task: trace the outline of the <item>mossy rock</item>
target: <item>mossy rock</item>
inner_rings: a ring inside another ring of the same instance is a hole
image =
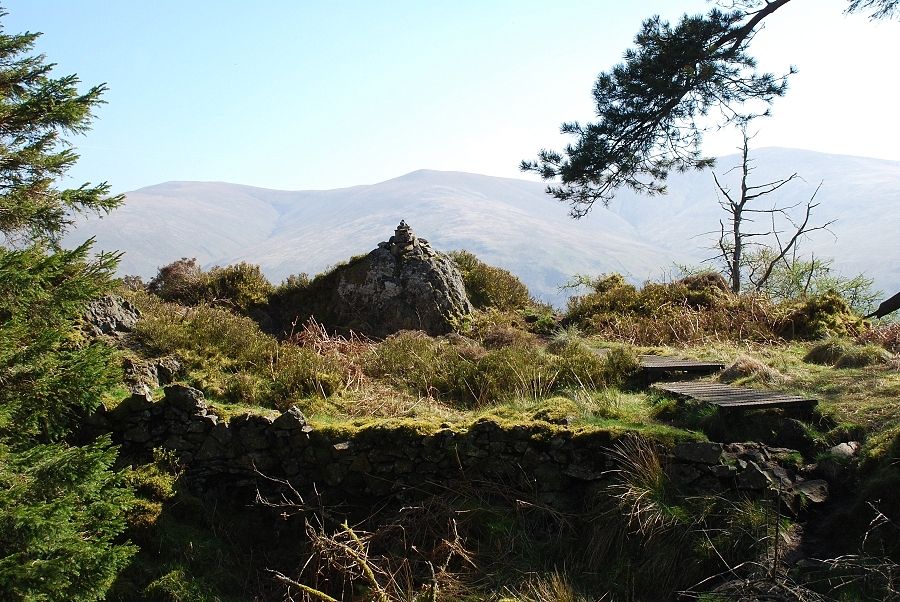
[[[581,412],[579,407],[573,400],[563,397],[554,397],[544,401],[532,416],[533,419],[554,424],[566,424],[571,420],[579,416]]]

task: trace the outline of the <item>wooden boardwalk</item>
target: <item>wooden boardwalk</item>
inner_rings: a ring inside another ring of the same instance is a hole
[[[641,370],[648,375],[657,375],[676,372],[698,375],[707,375],[724,369],[725,365],[721,362],[712,362],[678,358],[666,356],[647,355],[640,356]]]
[[[776,408],[795,409],[799,411],[809,411],[817,404],[817,400],[788,394],[781,392],[746,388],[717,383],[688,381],[657,383],[652,387],[682,396],[695,399],[729,409],[761,409]]]

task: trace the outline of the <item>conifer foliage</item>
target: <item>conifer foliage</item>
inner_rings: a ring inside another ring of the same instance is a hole
[[[536,172],[551,183],[546,192],[570,206],[570,214],[577,219],[586,215],[598,201],[606,205],[622,187],[647,195],[663,194],[669,172],[709,167],[713,160],[702,153],[703,136],[712,123],[717,127],[743,123],[749,117],[768,113],[768,105],[787,91],[787,78],[793,71],[780,75],[758,72],[756,60],[750,53],[750,44],[765,20],[792,0],[723,0],[705,15],[685,15],[674,25],[656,16],[646,19],[634,39],[635,45],[624,53],[624,61],[598,76],[593,88],[596,121],[590,123],[568,122],[561,125],[561,132],[576,139],[561,151],[541,149],[536,160],[522,161],[521,170]],[[892,18],[900,14],[898,0],[849,0],[846,12],[867,12],[872,19]]]
[[[64,137],[86,131],[105,87],[99,85],[79,94],[77,76],[52,77],[53,65],[31,51],[39,34],[9,35],[0,26],[0,243],[0,395],[0,600],[94,600],[102,598],[134,550],[120,539],[132,495],[112,468],[117,451],[106,438],[79,447],[71,441],[80,420],[99,405],[100,395],[118,380],[114,353],[101,343],[84,341],[78,325],[87,303],[109,288],[117,257],[106,255],[91,259],[89,242],[70,252],[55,246],[77,211],[107,211],[122,202],[121,196],[108,196],[108,186],[86,184],[71,190],[58,189],[56,182],[79,157]]]
[[[89,128],[93,109],[103,102],[101,96],[105,90],[105,85],[94,86],[85,93],[79,93],[77,76],[52,77],[53,63],[47,63],[45,56],[30,54],[40,33],[8,34],[0,27],[0,230],[8,239],[19,240],[46,238],[56,242],[71,222],[73,213],[89,211],[106,212],[121,203],[123,196],[108,196],[109,186],[106,182],[96,186],[84,184],[75,189],[58,190],[55,183],[79,158],[63,136],[84,133]],[[7,14],[0,8],[0,19]]]

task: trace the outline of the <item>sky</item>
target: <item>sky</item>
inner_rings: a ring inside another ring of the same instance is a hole
[[[541,148],[560,149],[569,140],[558,133],[562,121],[588,121],[594,116],[590,92],[597,74],[617,64],[644,19],[656,13],[668,19],[709,10],[711,3],[701,0],[558,1],[506,0],[403,1],[217,0],[3,0],[5,32],[43,31],[36,48],[57,64],[56,75],[78,74],[84,87],[105,82],[109,88],[91,132],[71,139],[82,157],[65,184],[108,181],[116,193],[173,180],[223,181],[285,190],[328,189],[383,181],[419,169],[457,170],[506,177],[538,179],[517,169],[521,159],[533,159]],[[794,0],[769,19],[750,47],[763,68],[780,74],[795,66],[787,96],[775,101],[772,118],[757,123],[756,147],[782,146],[900,161],[897,62],[900,52],[900,21],[871,22],[863,15],[843,16],[847,0]],[[704,151],[713,155],[732,153],[740,140],[734,129],[709,135]]]

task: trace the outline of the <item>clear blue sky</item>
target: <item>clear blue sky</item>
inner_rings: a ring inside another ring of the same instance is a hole
[[[540,147],[561,147],[560,122],[592,118],[590,90],[597,73],[617,63],[644,18],[657,13],[669,18],[710,8],[704,0],[559,1],[424,1],[180,0],[4,0],[6,32],[42,31],[37,49],[58,65],[58,74],[78,73],[85,85],[106,82],[110,88],[91,133],[73,140],[83,156],[69,183],[108,180],[118,192],[170,180],[217,180],[283,189],[328,188],[378,182],[420,168],[466,171],[521,178],[519,160],[533,157]],[[895,109],[900,88],[896,60],[900,55],[900,22],[869,23],[863,16],[843,17],[846,0],[795,0],[775,16],[753,44],[763,66],[781,72],[793,64],[799,68],[787,97],[776,102],[773,118],[761,125],[757,146],[777,145],[900,160],[900,120]],[[734,131],[710,137],[708,152],[730,152],[738,141]]]

